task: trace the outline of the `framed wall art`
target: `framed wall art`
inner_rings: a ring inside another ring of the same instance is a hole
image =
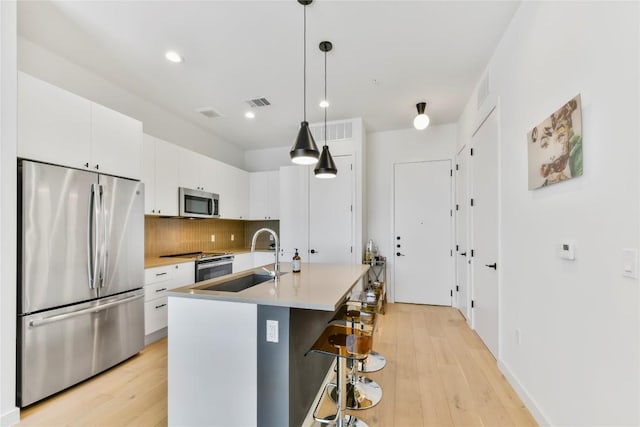
[[[553,113],[541,123],[535,127],[527,134],[528,156],[528,186],[529,190],[537,189],[583,175],[582,128],[581,101],[579,94]]]

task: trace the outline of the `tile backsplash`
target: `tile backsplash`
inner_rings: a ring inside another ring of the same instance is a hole
[[[253,221],[218,219],[201,219],[165,218],[154,216],[145,216],[145,256],[149,257],[169,254],[204,251],[242,250],[250,247],[252,235],[258,228],[267,227],[279,233],[279,221]],[[259,238],[257,244],[257,249],[268,249],[270,243],[268,234],[263,233]],[[215,242],[211,241],[211,235],[215,235]]]

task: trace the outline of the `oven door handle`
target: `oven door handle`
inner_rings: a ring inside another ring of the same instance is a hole
[[[200,263],[197,263],[196,267],[198,271],[204,269],[219,266],[225,265],[232,264],[233,260],[231,259],[226,259],[224,260],[216,261]]]

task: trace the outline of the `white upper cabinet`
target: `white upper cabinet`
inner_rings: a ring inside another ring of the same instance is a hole
[[[17,153],[19,157],[36,160],[40,160],[56,164],[79,168],[85,168],[89,167],[91,128],[91,102],[88,100],[21,72],[18,72],[18,136]]]
[[[250,207],[250,218],[259,220],[270,219],[279,219],[280,191],[280,176],[279,171],[269,171],[267,172],[256,172],[250,173],[250,195],[249,199]]]
[[[98,104],[91,103],[91,154],[92,166],[96,171],[131,178],[142,179],[142,123],[132,118]]]
[[[175,161],[179,157],[180,148],[172,144],[149,135],[145,134],[143,141],[143,181],[145,184],[145,214],[151,215],[174,216],[178,216],[178,162]]]
[[[217,172],[219,162],[215,160],[196,152],[191,151],[183,148],[179,148],[178,163],[179,161],[179,186],[182,187],[214,193],[218,193],[216,186],[218,171]]]
[[[124,177],[138,179],[142,179],[142,126],[141,122],[26,74],[19,71],[18,76],[18,141],[17,152],[19,157],[48,162],[55,164],[96,171]]]
[[[223,163],[218,162],[218,190],[216,191],[220,196],[220,215],[223,218],[236,219],[245,219],[249,218],[249,173],[245,171]]]

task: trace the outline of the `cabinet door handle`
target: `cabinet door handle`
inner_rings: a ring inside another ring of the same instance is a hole
[[[485,264],[485,266],[491,268],[495,270],[497,270],[497,263],[492,263],[494,264]]]
[[[155,290],[156,293],[160,292],[165,291],[167,290],[166,286],[165,288],[163,288]]]
[[[468,254],[465,252],[461,252],[460,254],[461,256],[465,256]]]
[[[396,255],[399,256],[405,256],[405,255],[399,252],[397,252]]]
[[[167,304],[166,303],[159,305],[155,306],[156,309],[158,309],[166,306]]]
[[[88,168],[89,167],[89,163],[88,162],[83,165]]]
[[[314,249],[311,249],[310,252],[311,254],[315,254],[319,252]]]
[[[167,272],[162,272],[164,273],[156,273],[156,277],[162,276],[167,274]]]

